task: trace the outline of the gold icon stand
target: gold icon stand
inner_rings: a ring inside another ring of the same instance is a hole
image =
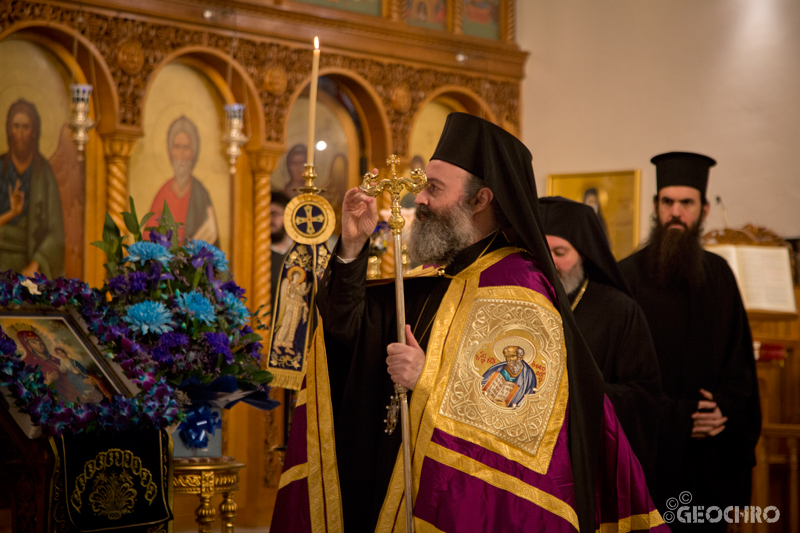
[[[219,513],[222,524],[221,529],[223,533],[233,533],[237,507],[232,498],[232,493],[239,489],[239,470],[246,466],[236,461],[231,457],[220,457],[218,458],[174,458],[173,469],[173,485],[175,494],[198,494],[200,501],[200,505],[195,512],[199,533],[211,533],[216,511],[211,504],[212,497],[219,492],[222,496],[222,502],[219,508]]]

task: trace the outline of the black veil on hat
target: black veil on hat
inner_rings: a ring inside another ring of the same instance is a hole
[[[656,167],[657,190],[670,186],[688,186],[698,189],[705,199],[710,168],[716,165],[716,161],[710,157],[700,154],[688,152],[670,152],[655,156],[650,160]]]
[[[561,314],[567,349],[567,368],[569,379],[569,444],[580,529],[584,531],[594,531],[597,527],[595,514],[596,482],[599,469],[599,443],[601,438],[603,411],[603,379],[594,359],[575,323],[567,297],[559,281],[542,228],[539,215],[539,206],[532,165],[532,155],[525,145],[510,133],[486,120],[464,113],[451,113],[447,118],[440,140],[431,160],[437,159],[453,164],[482,179],[490,189],[519,240],[517,244],[533,255],[545,275],[556,290],[558,298],[556,306]]]
[[[632,293],[621,272],[609,246],[599,218],[591,206],[558,196],[556,197],[544,197],[539,199],[541,218],[545,235],[559,236],[569,242],[584,258],[585,271],[589,279],[612,286],[632,297]]]

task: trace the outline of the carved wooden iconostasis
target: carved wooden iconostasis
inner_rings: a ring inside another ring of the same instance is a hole
[[[0,110],[6,115],[22,98],[40,119],[35,148],[54,178],[62,213],[37,214],[63,243],[63,251],[48,259],[49,275],[79,277],[95,287],[103,284],[103,253],[89,244],[102,238],[104,214],[127,210],[129,196],[135,200],[139,214],[160,209],[173,176],[192,177],[192,196],[185,218],[184,238],[199,237],[216,243],[229,257],[235,281],[247,290],[251,311],[271,301],[269,206],[272,189],[290,191],[307,143],[308,86],[311,70],[313,37],[320,36],[321,51],[316,137],[318,183],[337,210],[345,191],[359,182],[361,173],[374,167],[384,170],[387,156],[397,153],[405,168],[427,164],[448,113],[457,110],[480,115],[519,135],[521,79],[526,55],[514,43],[514,0],[90,0],[81,2],[0,0]],[[224,414],[224,452],[247,465],[241,476],[237,525],[268,526],[281,471],[280,454],[273,449],[284,443],[283,407],[266,414],[242,404]],[[66,126],[70,115],[69,83],[92,83],[91,115],[96,121],[82,163]],[[246,104],[245,130],[250,136],[231,179],[221,141],[225,119],[223,105],[236,102]],[[195,500],[176,498],[177,527],[192,523]],[[14,149],[15,136],[0,131],[0,154]],[[9,202],[9,191],[0,189],[0,208]],[[178,135],[185,146],[183,152],[172,148]],[[391,274],[391,250],[383,261]],[[275,397],[283,400],[283,391],[274,390]]]

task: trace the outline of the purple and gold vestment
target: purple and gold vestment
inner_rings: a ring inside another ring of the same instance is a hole
[[[410,407],[415,528],[419,532],[572,531],[579,529],[568,440],[569,380],[562,319],[553,304],[554,292],[543,273],[517,248],[505,247],[484,255],[453,277],[438,309],[427,346],[425,366],[412,394]],[[273,532],[345,531],[340,480],[349,473],[338,469],[331,392],[323,335],[319,327],[297,406],[272,526]],[[603,531],[668,530],[649,496],[642,471],[606,397],[602,431],[596,442],[601,457],[597,491],[597,529]],[[536,386],[514,405],[496,401],[503,391],[489,395],[482,385],[484,372],[502,362],[505,347],[523,348],[525,363],[536,373]],[[375,530],[397,532],[405,531],[402,456],[398,453]]]

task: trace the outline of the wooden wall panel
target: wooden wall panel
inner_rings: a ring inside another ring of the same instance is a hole
[[[383,17],[374,17],[284,0],[134,0],[38,1],[0,0],[0,40],[24,34],[71,50],[76,40],[79,48],[74,61],[85,75],[95,69],[98,118],[95,141],[88,146],[87,158],[94,162],[87,174],[86,240],[97,240],[102,233],[103,212],[125,209],[130,187],[130,154],[143,133],[143,112],[151,82],[163,66],[175,60],[191,61],[216,80],[222,92],[240,102],[246,102],[251,137],[238,164],[233,187],[235,214],[231,224],[238,243],[231,257],[237,282],[247,290],[252,308],[270,302],[268,207],[270,199],[270,177],[285,147],[286,122],[293,104],[308,83],[311,69],[311,41],[317,35],[322,42],[321,72],[346,88],[355,102],[363,124],[368,166],[383,168],[385,159],[393,152],[408,164],[412,128],[422,108],[440,94],[454,97],[469,111],[483,116],[518,134],[520,121],[520,87],[526,55],[514,44],[514,0],[502,0],[500,39],[495,41],[461,36],[462,0],[448,2],[447,31],[421,29],[405,23],[405,0],[384,0]],[[242,404],[225,415],[224,450],[249,466],[242,472],[238,523],[243,526],[268,526],[280,471],[279,455],[270,449],[283,441],[283,408],[264,414]],[[103,282],[102,255],[86,246],[84,261],[85,280],[96,286]],[[177,528],[191,528],[193,503],[191,497],[176,500]]]

